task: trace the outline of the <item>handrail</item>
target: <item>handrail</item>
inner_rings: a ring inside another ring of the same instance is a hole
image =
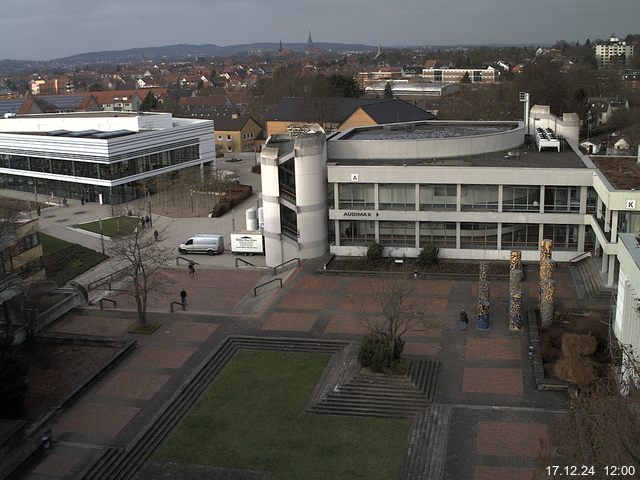
[[[101,310],[103,310],[104,309],[103,302],[110,302],[112,303],[114,308],[117,308],[117,303],[115,300],[107,298],[101,298],[99,301],[99,305]]]
[[[237,257],[235,259],[235,266],[238,267],[238,261],[240,261],[247,265],[256,267],[254,266],[257,266],[241,258]]]
[[[199,265],[199,263],[181,256],[177,256],[176,259],[176,265],[179,265],[179,260],[181,259],[187,261],[187,262],[195,264],[195,265]]]
[[[268,280],[270,281],[264,283],[257,286],[253,289],[254,295],[255,296],[257,296],[257,290],[262,287],[277,281],[279,281],[279,288],[282,288],[283,284],[282,279],[280,278],[275,278],[271,280]]]
[[[274,267],[273,268],[273,274],[276,275],[277,273],[277,269],[293,262],[297,262],[297,265],[299,268],[300,264],[300,258],[293,258]]]
[[[582,260],[581,256],[582,257],[588,256],[590,257],[592,256],[590,251],[586,251],[588,252],[584,252],[570,259],[568,263],[573,263],[577,261],[578,261],[578,259]]]
[[[111,284],[115,279],[117,275],[126,271],[130,269],[130,267],[126,267],[110,274],[100,278],[99,279],[89,283],[87,286],[87,291],[90,291],[105,283],[109,284],[109,290],[111,290]]]
[[[183,303],[175,301],[174,301],[170,303],[170,312],[173,313],[174,313],[174,304],[180,305],[181,306],[183,311],[185,311],[185,306]]]

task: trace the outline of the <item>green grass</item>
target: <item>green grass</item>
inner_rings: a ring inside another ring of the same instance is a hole
[[[121,216],[102,220],[102,233],[106,236],[113,237],[130,234],[138,226],[140,222],[138,217]],[[90,222],[77,225],[75,227],[95,233],[101,233],[100,228],[100,222],[98,221]]]
[[[38,236],[43,249],[44,255],[50,255],[58,251],[71,246],[75,244],[73,244],[64,240],[39,232]]]
[[[306,479],[349,479],[386,480],[397,477],[403,458],[410,425],[408,420],[384,419],[306,414],[304,408],[329,359],[329,355],[256,351],[239,351],[231,362],[208,389],[192,412],[173,433],[156,455],[157,460],[272,472],[271,480]]]
[[[61,286],[107,259],[107,256],[88,248],[47,235],[43,233],[39,233],[39,238],[43,248],[44,255],[42,259],[42,263],[46,271],[47,279],[54,281],[57,285]]]

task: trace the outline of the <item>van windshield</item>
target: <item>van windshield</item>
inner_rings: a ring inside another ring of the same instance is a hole
[[[192,245],[193,243],[193,239],[188,239],[185,243],[185,245]]]

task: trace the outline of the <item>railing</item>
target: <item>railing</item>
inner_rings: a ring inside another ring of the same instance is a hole
[[[273,279],[257,286],[253,289],[254,297],[257,296],[257,290],[260,288],[270,284],[274,282],[279,282],[279,288],[282,288],[283,284],[282,279],[280,278],[275,278]]]
[[[199,265],[199,263],[181,256],[177,256],[179,257],[176,257],[176,265],[179,265],[179,260],[183,260],[187,262],[192,263],[196,265]]]
[[[297,265],[299,268],[300,264],[300,258],[293,258],[274,267],[273,268],[273,274],[276,275],[277,273],[277,269],[281,267],[284,267],[289,264],[294,263],[292,262],[297,262]],[[283,269],[284,272],[284,268]]]
[[[241,258],[237,257],[235,259],[235,263],[236,269],[239,265],[238,264],[239,261],[249,266],[253,266],[253,267],[257,266]]]
[[[173,313],[174,313],[174,305],[180,305],[183,311],[185,311],[185,306],[183,303],[175,301],[174,301],[170,303],[170,312]]]
[[[590,251],[586,251],[588,252],[584,252],[570,259],[569,262],[570,263],[578,262],[584,258],[591,257],[592,255]]]
[[[95,281],[89,283],[87,287],[87,291],[93,290],[105,284],[109,285],[108,286],[108,290],[112,290],[111,284],[122,277],[119,276],[124,273],[130,269],[130,267],[126,267],[101,278]]]
[[[104,308],[104,302],[110,302],[114,308],[117,308],[117,303],[115,300],[107,298],[101,298],[99,301],[99,305],[101,310],[105,309]]]

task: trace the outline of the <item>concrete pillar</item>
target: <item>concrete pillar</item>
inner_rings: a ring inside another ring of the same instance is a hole
[[[607,281],[607,287],[614,287],[615,275],[616,259],[616,255],[610,255],[609,258],[609,267]]]
[[[606,232],[610,232],[611,220],[611,212],[608,208],[605,213],[604,219],[605,223],[605,227],[604,231]]]
[[[456,211],[459,212],[461,211],[461,202],[462,190],[462,186],[461,184],[457,184],[456,187],[457,187],[456,200]]]
[[[498,185],[498,212],[502,212],[503,198],[503,185]]]
[[[379,210],[379,185],[380,184],[376,183],[374,185],[374,208],[375,210]]]
[[[601,219],[602,217],[602,207],[603,203],[602,200],[599,195],[597,198],[596,219]]]
[[[415,211],[419,211],[420,209],[420,200],[419,189],[420,185],[419,184],[415,184]]]
[[[545,187],[543,184],[540,188],[540,198],[539,213],[544,213],[545,193]]]
[[[334,220],[334,227],[335,241],[335,245],[337,246],[341,246],[341,233],[339,229],[339,222],[338,220]]]
[[[456,249],[461,249],[461,226],[460,222],[456,222]]]
[[[608,259],[609,255],[604,254],[604,251],[602,257],[601,269],[601,273],[606,273],[607,271],[608,263]]]
[[[618,219],[619,211],[615,210],[611,212],[611,243],[616,243],[617,241]]]
[[[339,209],[339,184],[334,182],[333,187],[333,193],[334,205],[329,205],[328,208],[331,209]]]
[[[584,186],[580,186],[579,200],[580,202],[579,213],[583,215],[586,214],[587,202],[588,191],[588,187]]]
[[[579,225],[578,228],[578,243],[577,248],[578,252],[584,252],[585,250],[586,227],[585,225],[584,225]]]
[[[498,223],[497,226],[497,250],[501,250],[502,248],[501,242],[502,232],[502,223]]]
[[[415,248],[420,248],[420,223],[421,222],[417,221],[415,223]]]

